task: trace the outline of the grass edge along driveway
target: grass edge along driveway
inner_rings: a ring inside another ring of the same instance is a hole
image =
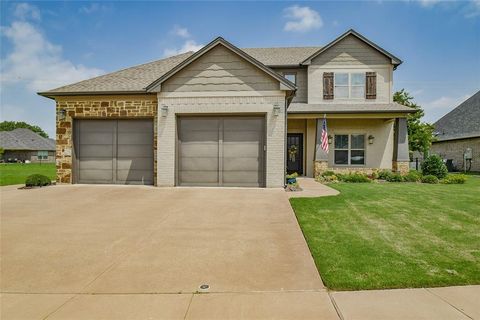
[[[290,201],[323,281],[328,288],[338,290],[351,290],[422,287],[480,284],[480,177],[471,176],[464,185],[434,185],[410,183],[342,183],[330,185],[341,192],[338,196],[315,198],[292,198]]]
[[[27,177],[32,174],[41,174],[45,175],[55,181],[56,174],[55,163],[31,163],[27,164],[23,163],[4,163],[0,165],[0,186],[12,185],[19,184],[24,184]]]

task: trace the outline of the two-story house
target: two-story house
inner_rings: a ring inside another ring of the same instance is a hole
[[[286,171],[312,177],[326,170],[361,171],[388,169],[403,172],[408,170],[408,144],[406,117],[412,110],[393,102],[392,94],[393,71],[403,62],[352,29],[323,47],[255,48],[240,49],[222,38],[217,38],[195,53],[191,52],[140,65],[38,94],[56,100],[57,120],[57,180],[62,183],[154,184],[160,186],[239,186],[280,187],[284,185]],[[328,151],[321,138],[324,118],[328,135]]]

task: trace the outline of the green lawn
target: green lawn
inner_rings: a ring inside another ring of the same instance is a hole
[[[26,177],[32,174],[36,173],[45,175],[49,177],[53,180],[55,180],[56,171],[54,163],[38,164],[31,163],[29,164],[0,164],[0,186],[19,184],[24,184]]]
[[[318,198],[294,198],[290,200],[321,276],[326,286],[331,289],[342,290],[445,286],[454,285],[480,284],[480,177],[471,176],[465,185],[432,185],[409,183],[373,183],[353,184],[341,183],[330,185],[342,193],[337,196]]]

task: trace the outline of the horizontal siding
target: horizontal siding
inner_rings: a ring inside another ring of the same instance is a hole
[[[390,59],[378,51],[356,37],[351,35],[350,35],[339,42],[312,60],[312,65],[374,65],[391,64]]]
[[[162,91],[167,92],[191,92],[214,91],[267,91],[279,89],[279,82],[242,58],[221,45],[218,45],[183,69],[162,84]]]
[[[308,78],[307,69],[305,68],[290,68],[286,69],[273,69],[277,72],[281,74],[284,73],[296,73],[297,89],[296,95],[293,100],[293,102],[298,102],[307,103],[308,99]]]

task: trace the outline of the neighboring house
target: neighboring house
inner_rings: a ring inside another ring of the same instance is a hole
[[[130,68],[38,94],[55,100],[57,107],[57,180],[64,183],[90,183],[151,184],[162,186],[239,186],[284,187],[286,171],[312,177],[326,170],[357,171],[370,171],[382,168],[407,172],[409,159],[406,115],[413,110],[393,102],[393,71],[402,63],[399,59],[353,30],[349,30],[324,47],[260,48],[239,49],[222,38],[217,38],[195,53],[190,52]],[[328,154],[320,148],[321,126],[325,114],[327,119],[330,147]]]
[[[451,159],[454,170],[463,170],[466,163],[466,170],[480,172],[480,90],[478,92],[462,103],[435,123],[434,124],[437,141],[432,144],[431,152],[439,155],[447,161]],[[469,147],[471,150],[471,160],[464,161],[464,154]]]
[[[11,131],[0,131],[0,148],[4,148],[3,161],[8,162],[28,161],[35,162],[55,162],[55,140],[45,138],[34,132],[28,129],[23,128],[19,128]]]

